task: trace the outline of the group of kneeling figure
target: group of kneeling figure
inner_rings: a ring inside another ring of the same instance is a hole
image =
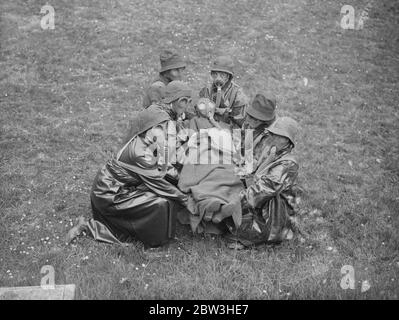
[[[275,100],[258,93],[250,103],[240,88],[233,81],[232,63],[229,57],[218,57],[211,70],[212,83],[195,97],[190,87],[184,81],[174,80],[150,88],[147,92],[142,110],[132,119],[128,136],[123,146],[96,174],[90,195],[93,217],[87,220],[80,216],[77,224],[67,233],[69,242],[84,232],[96,240],[112,243],[124,243],[138,240],[150,247],[162,246],[174,238],[177,223],[190,226],[194,233],[222,234],[230,243],[244,247],[265,243],[276,243],[293,238],[295,231],[293,219],[296,212],[298,163],[291,154],[295,146],[299,125],[293,118],[277,116]],[[184,68],[176,55],[172,55],[165,59],[162,72]]]

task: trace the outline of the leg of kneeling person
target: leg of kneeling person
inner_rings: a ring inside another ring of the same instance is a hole
[[[152,247],[160,246],[166,244],[169,240],[174,238],[175,233],[176,219],[178,208],[178,204],[173,201],[152,194],[149,198],[145,208],[144,207],[139,219],[135,219],[133,228],[134,228],[137,238],[145,244]]]

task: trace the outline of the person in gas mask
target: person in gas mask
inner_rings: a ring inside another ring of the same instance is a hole
[[[277,136],[271,138],[271,134],[268,129],[275,123],[278,118],[276,112],[276,102],[274,98],[266,98],[265,95],[258,93],[255,97],[250,105],[246,110],[245,117],[241,132],[241,139],[235,147],[236,150],[241,147],[241,155],[234,153],[232,159],[235,166],[235,173],[241,180],[244,186],[247,186],[246,182],[253,181],[251,180],[257,169],[261,164],[266,162],[273,157],[274,148],[272,148],[272,144],[279,150],[289,145],[287,139]],[[215,222],[220,222],[225,219],[230,217],[231,213],[226,210],[217,214]],[[251,166],[246,162],[250,159],[252,160]],[[247,158],[249,152],[252,157]],[[250,129],[253,134],[248,134]],[[245,159],[241,156],[245,154]]]
[[[160,55],[160,61],[161,67],[158,79],[151,84],[146,90],[144,94],[142,108],[148,108],[151,104],[155,103],[160,102],[163,97],[165,88],[168,83],[178,80],[182,80],[184,71],[186,67],[186,64],[182,57],[177,53],[173,52],[169,50],[164,50]]]
[[[293,238],[294,231],[298,231],[294,217],[297,210],[297,204],[298,188],[296,183],[299,167],[296,159],[291,153],[297,142],[297,135],[300,128],[297,122],[289,117],[279,117],[267,128],[268,134],[263,142],[260,158],[255,161],[255,169],[253,173],[245,177],[245,189],[241,191],[239,196],[242,208],[242,219],[238,228],[231,221],[226,220],[230,233],[225,237],[233,242],[231,248],[239,248],[243,246],[251,246],[263,243],[279,243]]]
[[[200,90],[199,97],[208,98],[216,104],[215,117],[214,117],[216,121],[221,121],[228,124],[233,128],[241,128],[244,121],[246,109],[249,101],[248,97],[244,93],[241,87],[233,82],[234,74],[234,63],[231,57],[227,56],[219,56],[214,62],[211,69],[212,82],[210,87],[206,87]]]
[[[184,209],[188,197],[176,187],[178,176],[178,171],[172,169],[169,161],[159,162],[163,147],[168,146],[169,137],[165,139],[165,135],[178,117],[186,109],[191,98],[192,89],[182,81],[172,81],[165,89],[165,95],[160,105],[155,104],[144,110],[140,111],[132,121],[129,135],[125,145],[97,172],[90,194],[93,218],[86,221],[83,216],[78,219],[78,223],[68,232],[67,243],[71,241],[84,232],[88,235],[99,241],[118,244],[135,240],[139,240],[149,247],[154,247],[166,244],[169,240],[174,238],[177,212]]]

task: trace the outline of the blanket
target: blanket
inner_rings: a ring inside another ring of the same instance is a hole
[[[234,167],[231,163],[231,155],[234,152],[230,131],[211,128],[206,130],[202,130],[198,135],[194,135],[190,138],[187,158],[182,170],[178,186],[180,190],[190,195],[190,199],[188,204],[189,209],[192,213],[189,219],[193,231],[200,232],[210,230],[214,233],[218,230],[223,229],[223,221],[231,218],[236,226],[240,226],[242,214],[239,193],[245,188],[239,178],[235,173]],[[217,159],[222,161],[213,161]]]

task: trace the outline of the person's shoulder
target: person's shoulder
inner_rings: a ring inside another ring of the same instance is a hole
[[[163,82],[159,81],[155,81],[148,86],[146,90],[147,94],[151,95],[162,96],[163,92],[165,88],[165,84]]]
[[[234,81],[231,81],[231,85],[233,89],[240,92],[244,92],[243,88],[239,84]]]
[[[166,108],[162,103],[158,102],[155,102],[151,104],[147,109],[148,111],[156,113],[162,112],[166,112]]]
[[[150,87],[155,88],[166,87],[166,84],[162,81],[158,79],[159,80],[154,81],[150,86]]]
[[[167,84],[165,79],[164,81],[161,77],[159,77],[154,79],[153,79],[148,87],[149,90],[153,89],[157,89],[166,87]]]
[[[236,83],[232,81],[231,84],[233,89],[236,93],[236,99],[237,99],[246,103],[250,102],[248,97],[245,93],[242,87]]]
[[[278,162],[279,164],[284,166],[285,167],[298,167],[298,163],[296,158],[293,154],[289,153],[282,156],[278,159]]]
[[[163,103],[159,101],[160,102],[156,102],[150,103],[152,104],[148,107],[149,109],[150,110],[165,110],[165,106],[166,107]]]
[[[241,87],[238,83],[234,82],[236,81],[231,81],[231,86],[237,90],[242,88]]]

